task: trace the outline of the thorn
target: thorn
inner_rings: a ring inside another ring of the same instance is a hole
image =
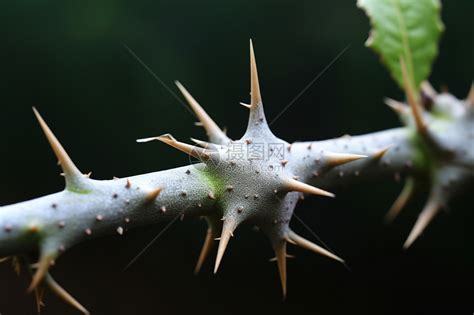
[[[202,248],[197,262],[194,270],[194,274],[197,275],[200,271],[202,267],[202,266],[209,254],[214,245],[214,239],[218,237],[218,233],[215,228],[213,228],[211,224],[209,223],[211,226],[208,228],[205,240]]]
[[[84,177],[89,178],[91,177],[92,173],[92,171],[91,171],[86,174],[84,174]]]
[[[283,167],[287,165],[286,164],[290,161],[286,160],[281,160],[280,162]]]
[[[430,81],[423,81],[421,84],[421,91],[432,100],[436,97],[438,93],[437,92],[429,82]]]
[[[215,144],[208,142],[193,138],[190,138],[191,142],[192,141],[201,147],[205,149],[216,150],[217,150],[217,146]]]
[[[380,160],[388,151],[393,145],[389,145],[385,147],[379,150],[378,150],[372,154],[372,158],[376,160]]]
[[[329,166],[333,167],[341,165],[357,160],[362,159],[367,157],[366,155],[352,154],[340,153],[324,152],[324,160],[327,166]]]
[[[404,249],[408,249],[413,243],[423,232],[439,211],[441,207],[440,203],[432,197],[428,201],[425,207],[419,216],[415,224],[406,241],[403,246]]]
[[[260,91],[258,75],[256,62],[253,45],[251,38],[250,40],[250,62],[251,84],[251,108],[254,109],[261,105],[262,101]]]
[[[126,183],[125,188],[129,189],[131,187],[131,183],[129,179],[127,179]]]
[[[175,81],[175,83],[198,118],[202,124],[205,129],[208,136],[214,142],[220,143],[227,142],[228,138],[200,105],[190,94],[179,81]]]
[[[474,109],[474,83],[471,83],[471,87],[469,91],[468,95],[465,101],[466,104],[468,108]]]
[[[405,104],[401,102],[394,100],[390,98],[385,98],[384,101],[387,106],[388,106],[398,114],[407,114],[409,110],[408,106]]]
[[[66,291],[55,281],[49,273],[46,273],[45,278],[45,283],[52,292],[56,294],[56,295],[67,303],[81,312],[85,315],[90,315],[90,312]]]
[[[296,180],[294,179],[287,179],[285,183],[285,186],[288,190],[292,191],[296,191],[309,194],[319,195],[331,197],[335,197],[336,196],[332,193],[326,191]]]
[[[123,235],[124,231],[125,230],[121,227],[119,227],[117,228],[117,232],[119,235]]]
[[[28,289],[28,292],[30,292],[37,288],[38,286],[42,281],[45,275],[52,264],[56,255],[52,254],[48,254],[50,255],[42,255],[37,265],[37,269],[34,275],[31,283]]]
[[[12,258],[9,256],[7,257],[0,258],[0,263],[2,263],[7,261]]]
[[[415,91],[413,91],[413,87],[409,77],[408,72],[405,61],[402,56],[400,59],[400,63],[402,71],[404,88],[407,99],[409,104],[411,108],[415,123],[417,128],[420,133],[425,134],[426,132],[426,126],[422,116],[422,111],[421,107],[418,103],[415,93]]]
[[[385,217],[385,222],[391,222],[398,216],[401,211],[405,206],[413,194],[415,186],[415,182],[414,178],[410,177],[408,177],[406,182],[400,194],[388,212]]]
[[[326,256],[342,263],[345,264],[344,260],[334,254],[323,248],[309,241],[290,230],[288,233],[287,237],[287,241],[301,247],[314,252],[318,254]]]
[[[152,203],[150,202],[152,202],[158,197],[162,190],[163,189],[159,187],[147,193],[146,197],[145,198],[146,202]]]
[[[178,141],[169,134],[168,134],[163,135],[158,137],[156,137],[152,140],[158,140],[163,142],[185,153],[202,161],[204,161],[209,160],[211,151],[201,148],[194,146],[181,142]]]
[[[224,223],[219,241],[219,245],[216,259],[215,263],[214,274],[216,274],[218,270],[224,254],[229,241],[231,236],[233,236],[233,232],[235,229],[235,222],[231,219],[229,220],[225,220]]]
[[[70,186],[72,184],[76,185],[80,178],[82,179],[83,175],[74,164],[60,143],[46,123],[34,106],[33,111],[46,137],[58,160],[63,170],[65,177],[66,182],[66,186]]]
[[[38,286],[38,287],[34,289],[35,293],[36,305],[38,315],[39,314],[41,313],[41,308],[45,306],[43,302],[45,288],[41,286]]]
[[[286,299],[287,291],[287,278],[286,257],[286,248],[287,242],[283,241],[274,249],[275,251],[278,267],[280,278],[282,288],[283,298]]]
[[[253,108],[252,107],[250,104],[242,103],[244,102],[239,102],[239,104],[249,109]]]

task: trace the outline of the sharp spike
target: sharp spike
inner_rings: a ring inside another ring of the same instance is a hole
[[[197,275],[200,271],[204,262],[209,255],[214,245],[214,239],[218,237],[218,233],[211,223],[209,223],[210,225],[207,231],[206,237],[202,248],[196,265],[193,273]]]
[[[239,104],[249,109],[250,109],[253,107],[249,104],[245,104],[247,103],[240,102]]]
[[[405,61],[402,56],[400,59],[400,63],[402,71],[404,88],[406,96],[409,104],[412,110],[412,112],[416,126],[419,131],[424,134],[426,131],[426,126],[422,116],[422,109],[417,100],[412,84],[408,75],[408,72]]]
[[[437,92],[433,87],[428,81],[423,81],[421,84],[421,89],[424,94],[430,98],[433,99],[437,96],[438,93]]]
[[[401,211],[405,206],[412,196],[414,191],[415,186],[415,182],[414,178],[410,177],[409,177],[406,182],[400,194],[388,212],[385,217],[385,221],[387,222],[391,222],[398,216]]]
[[[283,297],[285,300],[287,293],[287,281],[286,254],[287,241],[283,241],[277,246],[275,248],[276,259],[277,261],[281,284],[282,288]]]
[[[159,187],[147,193],[146,198],[145,196],[146,202],[152,202],[158,197],[162,190],[163,189]]]
[[[309,194],[319,195],[331,197],[335,197],[336,196],[332,193],[326,191],[307,184],[296,180],[294,179],[287,179],[285,183],[285,187],[289,190],[292,191],[296,191]]]
[[[390,98],[385,98],[384,101],[387,106],[388,106],[398,114],[407,114],[409,110],[408,106],[405,104],[401,102],[394,100]]]
[[[325,152],[323,156],[324,156],[324,160],[327,166],[331,166],[332,167],[348,163],[357,160],[362,159],[367,157],[366,155],[352,154],[341,153]]]
[[[179,81],[175,81],[175,83],[187,101],[190,106],[193,110],[205,129],[208,136],[213,142],[220,143],[225,143],[229,140],[222,130],[219,127],[210,117],[206,112],[200,105],[190,94]]]
[[[45,278],[45,283],[52,292],[54,293],[63,300],[76,309],[81,312],[85,315],[90,315],[90,312],[73,297],[58,284],[52,277],[49,273],[46,273]]]
[[[404,249],[408,249],[413,243],[423,232],[439,211],[441,207],[441,205],[435,198],[431,197],[428,201],[425,207],[419,216],[415,224],[406,241],[403,246]]]
[[[465,101],[466,105],[472,109],[474,109],[474,81],[472,84],[471,82],[471,87],[467,97]]]
[[[380,160],[389,150],[392,146],[392,145],[385,146],[387,147],[378,150],[372,154],[372,158],[376,160]]]
[[[261,95],[260,91],[258,75],[256,62],[253,45],[252,40],[250,40],[250,61],[251,83],[251,108],[254,109],[261,105],[262,103]]]
[[[34,275],[31,283],[28,289],[28,292],[30,292],[37,288],[38,286],[42,281],[44,277],[51,265],[54,260],[55,256],[56,255],[42,255],[37,265],[37,269]]]
[[[334,254],[323,248],[309,241],[290,230],[287,236],[287,240],[292,242],[301,247],[314,252],[318,254],[326,256],[340,262],[344,264],[344,260]]]
[[[66,182],[66,186],[73,185],[77,185],[79,181],[85,177],[83,175],[75,165],[51,130],[38,112],[34,106],[33,111],[44,133],[60,164],[63,170]]]
[[[209,160],[211,151],[207,150],[178,141],[173,137],[169,134],[164,134],[164,135],[156,137],[142,139],[138,139],[137,142],[146,142],[154,140],[158,140],[167,144],[185,153],[202,161]]]
[[[223,226],[221,236],[219,240],[219,245],[215,264],[214,273],[215,274],[218,270],[224,254],[229,241],[231,236],[233,236],[233,232],[235,229],[235,222],[230,219],[226,219]]]

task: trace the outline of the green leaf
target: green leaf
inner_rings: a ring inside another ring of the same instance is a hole
[[[372,29],[366,45],[376,51],[381,57],[382,61],[388,68],[392,76],[402,89],[404,88],[401,66],[401,59],[405,60],[409,82],[414,91],[418,91],[422,81],[427,79],[431,71],[432,64],[438,52],[438,42],[441,34],[444,29],[440,16],[440,10],[441,6],[439,0],[358,0],[357,5],[364,10],[371,20]]]

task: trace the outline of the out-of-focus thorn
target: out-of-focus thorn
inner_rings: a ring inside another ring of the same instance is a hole
[[[159,195],[161,193],[162,189],[163,188],[159,187],[155,189],[154,189],[147,193],[146,197],[145,198],[146,202],[150,202],[150,203],[154,201]]]
[[[236,226],[235,221],[231,218],[225,220],[223,226],[220,238],[219,239],[219,245],[215,263],[214,274],[217,273],[224,254],[229,241],[231,236],[233,236],[233,231],[235,230]]]
[[[209,219],[208,222],[209,226],[207,231],[205,240],[202,248],[197,262],[194,270],[194,274],[197,275],[200,271],[206,259],[209,255],[211,251],[214,246],[214,239],[219,237],[217,236],[219,236],[216,226]]]
[[[45,306],[43,302],[45,288],[41,285],[40,285],[34,289],[35,293],[36,307],[37,313],[40,314],[41,312],[41,308]]]
[[[206,112],[200,105],[190,94],[179,81],[175,81],[175,83],[193,110],[205,129],[208,136],[213,142],[220,143],[227,142],[228,138],[215,122],[214,122]]]
[[[423,210],[419,216],[415,224],[406,241],[403,246],[404,249],[408,249],[413,243],[423,232],[439,211],[441,207],[440,202],[435,198],[432,195],[427,202]]]
[[[388,106],[398,114],[402,114],[403,115],[408,113],[409,109],[409,107],[405,104],[401,102],[394,100],[390,98],[385,98],[384,101],[387,106]]]
[[[15,272],[18,276],[21,274],[21,263],[18,257],[17,256],[13,256],[12,259],[12,265]]]
[[[414,178],[410,177],[406,179],[406,181],[402,190],[400,194],[395,201],[388,212],[385,217],[385,222],[389,223],[390,222],[391,222],[398,216],[401,211],[405,206],[412,196],[414,191],[415,186],[415,182]]]
[[[215,144],[208,142],[193,138],[190,138],[191,142],[192,141],[201,147],[205,149],[216,150],[217,150],[217,146]]]
[[[294,179],[287,179],[284,184],[286,188],[290,191],[296,191],[309,194],[319,195],[331,197],[335,197],[335,195],[334,194],[324,190],[315,187],[302,182],[298,181]]]
[[[156,137],[142,139],[138,139],[137,142],[148,142],[154,140],[158,140],[175,148],[185,153],[202,161],[205,161],[209,159],[211,151],[207,150],[178,141],[173,137],[169,134],[164,134],[164,135]]]
[[[422,107],[418,104],[417,97],[413,88],[414,88],[410,79],[407,68],[405,60],[400,56],[400,63],[402,72],[404,88],[407,99],[410,106],[412,110],[412,112],[416,126],[419,132],[426,135],[426,125],[423,119],[422,114]]]
[[[245,104],[247,103],[240,102],[239,104],[249,109],[250,109],[253,107],[249,104]]]
[[[467,97],[465,101],[466,106],[474,110],[474,81],[472,84],[471,82],[471,87]]]
[[[83,175],[75,165],[51,130],[38,112],[34,106],[33,111],[43,131],[63,170],[65,177],[66,182],[66,186],[74,184],[77,185],[77,182],[84,177]]]
[[[11,259],[11,257],[7,256],[9,257],[6,257],[0,258],[0,263],[6,262],[7,261]]]
[[[45,283],[52,292],[54,293],[63,300],[76,309],[81,312],[85,315],[90,315],[90,312],[73,297],[58,284],[52,277],[49,273],[46,273],[45,278]]]
[[[365,155],[354,154],[338,153],[328,152],[324,152],[323,156],[325,161],[326,165],[332,167],[341,165],[357,160],[362,159],[368,157]]]
[[[323,248],[309,241],[290,230],[287,236],[287,240],[291,243],[296,244],[296,245],[306,249],[314,252],[318,254],[326,256],[340,262],[344,264],[344,260],[334,254]]]
[[[380,160],[389,150],[392,146],[393,145],[389,145],[385,147],[379,150],[378,150],[372,154],[372,158],[376,160]]]
[[[32,280],[32,281],[28,289],[28,292],[30,292],[37,288],[38,286],[42,281],[45,275],[52,264],[54,260],[55,256],[53,255],[42,255],[37,265],[37,268]]]
[[[435,99],[438,94],[437,92],[429,82],[430,81],[423,81],[421,84],[421,91],[427,96],[432,99]]]
[[[287,242],[283,241],[274,248],[274,249],[276,256],[278,267],[281,283],[282,288],[283,298],[286,299],[287,291],[287,274],[286,253],[287,245],[286,247]]]
[[[256,109],[257,107],[262,105],[261,93],[260,92],[259,82],[256,61],[252,40],[250,38],[250,62],[251,84],[251,104],[250,104],[252,109]]]

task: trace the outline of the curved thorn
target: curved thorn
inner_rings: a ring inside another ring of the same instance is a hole
[[[338,153],[328,152],[324,152],[323,157],[325,162],[327,166],[331,166],[332,167],[345,164],[356,160],[362,159],[368,157],[365,155],[354,154]]]
[[[251,108],[254,109],[261,105],[262,102],[260,90],[259,83],[257,68],[252,40],[250,38],[250,62],[251,84]]]
[[[211,152],[207,150],[178,141],[173,137],[169,134],[164,134],[164,135],[156,137],[135,140],[138,142],[147,142],[155,140],[158,140],[175,148],[185,153],[202,161],[208,160],[210,156],[209,155]]]
[[[409,110],[408,106],[407,105],[403,103],[390,98],[385,98],[383,102],[398,114],[407,114]]]
[[[282,288],[283,298],[286,299],[287,291],[287,278],[286,257],[287,257],[286,252],[287,242],[283,241],[274,249],[275,251],[280,278]]]
[[[439,211],[441,207],[441,205],[438,201],[433,198],[430,198],[427,203],[425,207],[419,216],[413,228],[403,246],[404,249],[408,249],[413,243],[423,232]]]
[[[315,187],[302,182],[298,181],[294,179],[287,179],[285,183],[285,187],[289,190],[292,191],[296,191],[309,194],[319,195],[331,197],[335,197],[335,195],[334,194],[324,190]]]
[[[55,256],[54,254],[50,254],[48,255],[42,255],[37,265],[37,269],[34,275],[31,283],[28,289],[28,292],[30,292],[37,288],[38,286],[42,281],[44,277],[51,265],[54,260]]]
[[[406,182],[400,194],[388,212],[385,217],[385,221],[388,222],[386,223],[391,222],[398,216],[401,211],[405,206],[412,196],[414,191],[415,186],[415,182],[414,178],[410,177],[406,180]]]
[[[215,142],[222,143],[229,139],[214,121],[210,117],[206,112],[200,105],[190,94],[179,81],[175,81],[175,83],[187,101],[190,106],[193,110],[205,129],[207,134],[209,138]]]
[[[290,229],[287,236],[287,240],[296,243],[296,245],[306,249],[314,252],[318,254],[326,256],[340,262],[344,264],[344,260],[334,254],[323,248],[298,235],[292,231]]]
[[[400,63],[402,71],[404,88],[407,99],[410,106],[412,110],[412,112],[417,129],[422,133],[426,133],[426,126],[422,116],[422,111],[421,107],[418,103],[416,95],[412,85],[409,78],[408,73],[406,66],[405,60],[400,56]]]
[[[224,221],[224,224],[222,230],[221,236],[219,239],[219,245],[215,263],[214,274],[216,274],[218,270],[224,254],[229,241],[231,236],[233,236],[233,232],[235,229],[235,223],[229,219]]]
[[[252,107],[250,104],[242,103],[244,102],[239,102],[239,104],[249,109],[253,108]]]
[[[66,182],[66,186],[73,184],[77,184],[78,179],[83,178],[83,175],[75,165],[71,159],[51,130],[38,112],[34,106],[33,111],[44,133],[62,168],[64,173]]]
[[[378,150],[372,154],[372,158],[376,160],[380,160],[389,150],[393,145],[391,144],[387,146],[386,147],[379,150]]]
[[[90,312],[83,306],[73,297],[58,284],[49,273],[46,273],[45,278],[45,283],[51,291],[70,305],[75,308],[81,312],[85,315],[90,315]]]

